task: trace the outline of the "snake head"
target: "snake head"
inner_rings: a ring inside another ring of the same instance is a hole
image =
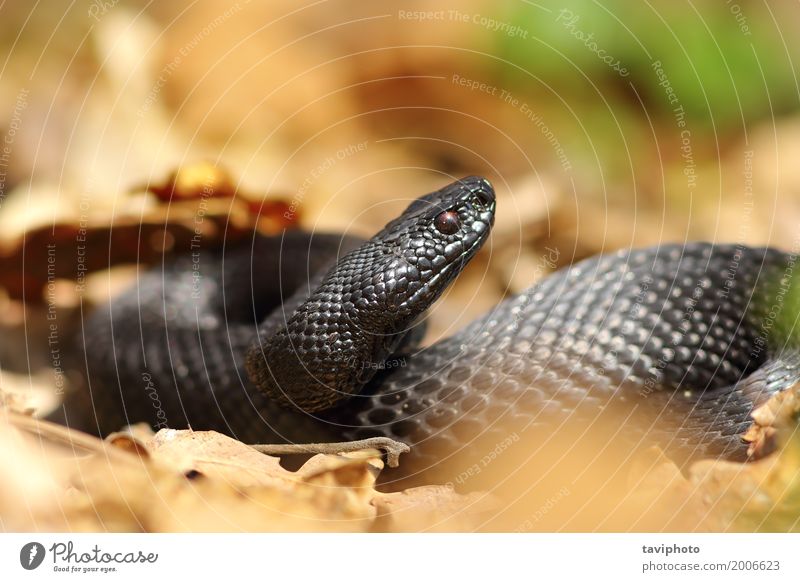
[[[375,303],[391,311],[419,315],[435,301],[467,264],[488,238],[495,216],[495,194],[492,186],[484,177],[470,176],[452,183],[441,189],[418,198],[397,218],[386,225],[372,240],[386,256],[375,262],[369,286],[365,289],[364,297],[372,296]],[[362,304],[365,308],[368,302],[362,300]]]
[[[492,187],[483,177],[468,177],[419,198],[371,239],[339,260],[307,298],[280,328],[251,346],[246,357],[246,368],[251,381],[274,401],[284,406],[298,408],[306,412],[325,410],[340,400],[361,390],[386,360],[408,336],[412,325],[441,294],[487,239],[494,219],[495,197]]]

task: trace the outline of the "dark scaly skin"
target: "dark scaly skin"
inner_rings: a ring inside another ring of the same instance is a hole
[[[259,388],[277,402],[312,413],[327,409],[340,400],[360,392],[386,359],[403,343],[413,324],[442,293],[487,239],[494,217],[494,193],[489,183],[480,178],[467,178],[416,200],[402,215],[357,249],[342,258],[333,269],[314,285],[315,289],[289,317],[270,317],[259,326],[259,341],[248,350],[246,361],[248,375]],[[436,226],[436,218],[447,213],[459,226],[453,233],[441,232]]]
[[[369,241],[345,240],[340,248],[338,236],[290,232],[281,237],[255,237],[253,247],[210,252],[201,250],[141,274],[135,286],[89,317],[81,341],[85,354],[81,375],[87,380],[66,399],[64,420],[72,426],[101,433],[111,432],[126,424],[144,421],[156,426],[218,430],[247,442],[309,442],[342,439],[339,428],[320,420],[314,411],[352,393],[359,392],[393,351],[417,342],[425,329],[414,321],[437,299],[488,237],[494,216],[494,192],[483,178],[468,178],[420,198]],[[446,210],[458,214],[462,227],[453,234],[440,234],[434,227],[434,219]]]
[[[407,367],[391,371],[370,389],[371,396],[359,396],[341,420],[359,410],[348,434],[360,438],[383,435],[401,439],[413,446],[414,458],[404,466],[407,473],[435,467],[442,459],[459,457],[462,469],[503,440],[514,429],[534,443],[559,426],[590,427],[601,414],[612,415],[630,444],[659,444],[678,462],[705,457],[745,460],[747,447],[740,437],[751,422],[750,413],[772,395],[800,380],[800,354],[793,331],[798,313],[798,287],[794,277],[794,257],[776,250],[694,243],[625,251],[590,259],[550,276],[524,293],[507,300],[457,334],[414,354]]]
[[[88,377],[103,387],[125,385],[109,403],[99,399],[100,431],[114,430],[125,422],[108,411],[125,407],[128,422],[142,420],[159,423],[140,376],[146,370],[157,380],[160,404],[170,426],[221,430],[248,442],[312,441],[387,435],[413,445],[400,467],[407,472],[421,471],[447,460],[477,457],[513,432],[530,444],[562,424],[592,426],[600,415],[619,419],[620,431],[632,444],[659,443],[676,459],[715,457],[744,460],[746,448],[741,438],[753,408],[800,378],[800,362],[794,330],[798,304],[793,257],[777,250],[694,243],[620,252],[588,260],[553,275],[521,295],[510,298],[454,336],[414,353],[408,326],[441,291],[441,287],[384,332],[391,341],[369,342],[346,355],[368,371],[394,350],[405,350],[403,366],[366,374],[345,374],[345,384],[310,389],[304,370],[336,351],[314,348],[320,313],[326,323],[347,330],[353,318],[342,318],[337,304],[328,307],[331,279],[346,287],[387,270],[372,259],[376,239],[323,283],[323,268],[305,269],[302,234],[296,240],[285,249],[293,264],[284,265],[284,301],[275,291],[274,276],[257,275],[252,296],[248,299],[251,258],[275,253],[275,240],[257,239],[257,252],[225,255],[229,269],[222,269],[220,255],[203,255],[206,304],[199,309],[184,300],[192,282],[192,264],[187,257],[142,277],[138,295],[133,290],[112,304],[109,311],[119,324],[110,332],[108,312],[97,314],[87,326]],[[267,396],[252,385],[244,368],[244,354],[250,351],[252,377],[263,386],[264,373],[287,364],[281,382],[264,385]],[[376,237],[402,238],[411,232],[401,216]],[[374,300],[369,317],[387,318],[386,305]],[[291,401],[319,411],[340,398],[332,409],[309,413],[285,405]],[[274,341],[284,323],[292,341]],[[318,240],[320,254],[335,241]],[[278,344],[273,362],[262,359]],[[163,294],[171,311],[165,318]]]
[[[277,237],[255,237],[252,246],[211,252],[202,250],[193,255],[179,257],[139,275],[135,285],[111,303],[97,308],[87,320],[79,343],[84,347],[78,385],[68,394],[65,405],[65,422],[80,429],[105,435],[129,423],[146,422],[155,427],[213,429],[248,442],[318,441],[335,439],[336,433],[302,412],[281,407],[253,386],[244,370],[244,355],[255,339],[257,325],[267,317],[281,318],[309,293],[314,278],[339,258],[365,241],[337,235],[313,235],[291,231]]]

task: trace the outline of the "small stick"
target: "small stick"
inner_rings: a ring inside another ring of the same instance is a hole
[[[292,444],[254,444],[249,446],[263,454],[274,455],[313,453],[334,454],[357,451],[372,448],[381,450],[386,453],[388,466],[393,468],[399,466],[399,455],[410,451],[410,446],[386,437],[374,437],[360,440],[346,442],[324,443]]]

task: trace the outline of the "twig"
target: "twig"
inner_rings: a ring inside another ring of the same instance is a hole
[[[82,449],[87,452],[109,456],[128,462],[132,458],[130,454],[110,445],[97,437],[42,419],[38,419],[17,413],[11,412],[8,416],[10,424],[16,428],[37,436],[73,449]]]
[[[263,454],[274,455],[297,454],[311,453],[336,454],[357,451],[372,448],[381,450],[386,453],[388,467],[395,467],[399,465],[399,455],[410,451],[410,446],[386,437],[374,437],[360,440],[346,442],[324,443],[292,444],[254,444],[249,446]]]

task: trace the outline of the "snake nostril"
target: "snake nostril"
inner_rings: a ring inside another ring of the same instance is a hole
[[[489,206],[494,202],[495,198],[493,191],[492,190],[482,187],[473,192],[481,204],[485,206]]]

